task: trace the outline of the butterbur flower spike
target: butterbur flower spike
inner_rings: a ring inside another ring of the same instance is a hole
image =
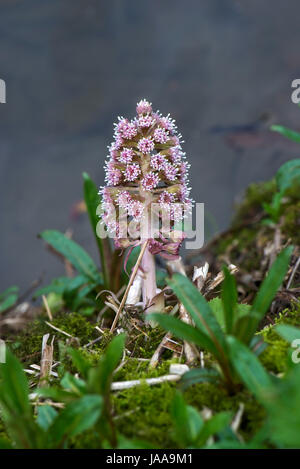
[[[137,104],[136,110],[137,114],[135,118],[131,120],[121,117],[115,125],[114,140],[109,149],[108,159],[106,163],[106,186],[100,192],[102,196],[103,221],[109,230],[114,227],[116,234],[115,242],[116,246],[125,248],[139,244],[146,244],[143,255],[140,259],[141,264],[140,268],[143,279],[143,304],[147,309],[156,293],[155,265],[153,256],[158,254],[165,258],[173,259],[177,257],[184,235],[177,233],[174,225],[182,220],[186,212],[191,210],[192,202],[189,197],[188,176],[188,166],[181,145],[181,137],[177,132],[175,121],[168,115],[164,117],[158,111],[154,113],[151,103],[144,99]],[[151,214],[153,210],[158,212],[161,220],[167,215],[169,216],[169,234],[163,230],[153,233],[151,225],[152,221]],[[128,229],[125,237],[124,233],[124,217],[122,221],[122,231],[120,227],[120,218],[125,213]],[[132,226],[131,222],[135,223],[138,236],[132,234]]]

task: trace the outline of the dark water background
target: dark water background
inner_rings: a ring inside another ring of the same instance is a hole
[[[170,112],[176,120],[186,142],[185,149],[192,165],[191,180],[194,199],[205,204],[207,218],[207,235],[228,225],[234,203],[249,183],[270,178],[283,162],[299,154],[298,147],[269,132],[268,127],[273,121],[299,128],[300,110],[291,101],[291,80],[300,77],[300,0],[171,0],[146,2],[134,0],[0,0],[0,77],[7,83],[7,103],[0,106],[0,291],[13,283],[25,288],[44,271],[46,281],[54,275],[63,274],[63,266],[44,249],[43,243],[36,238],[37,233],[46,228],[72,229],[74,238],[96,257],[92,235],[86,217],[72,218],[72,207],[82,196],[81,172],[86,170],[100,186],[104,181],[103,163],[112,133],[112,125],[118,114],[133,116],[136,101],[143,97],[149,98],[164,114]]]

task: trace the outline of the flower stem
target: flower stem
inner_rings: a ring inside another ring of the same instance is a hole
[[[133,282],[137,272],[140,265],[148,244],[148,240],[146,240],[142,246],[141,250],[136,263],[132,272],[129,282],[127,286],[121,302],[119,308],[117,312],[110,330],[110,332],[113,332],[117,324],[120,315],[124,307],[128,294]]]
[[[156,281],[155,262],[154,257],[146,247],[144,255],[142,259],[141,266],[145,277],[143,281],[143,285],[142,289],[143,295],[143,304],[144,308],[149,305],[152,300],[156,294]]]

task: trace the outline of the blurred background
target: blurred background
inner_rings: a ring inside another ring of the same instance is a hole
[[[82,172],[87,171],[99,186],[103,184],[104,174],[103,165],[117,115],[133,117],[136,102],[144,97],[152,101],[154,108],[175,118],[186,143],[185,150],[191,164],[192,195],[196,201],[205,203],[206,219],[206,239],[229,225],[234,206],[249,183],[270,178],[285,160],[298,156],[298,146],[268,131],[270,124],[279,123],[299,129],[300,110],[291,101],[291,81],[300,77],[299,45],[300,41],[300,0],[239,0],[183,0],[141,2],[137,0],[0,0],[0,77],[7,82],[7,104],[0,104],[0,291],[14,283],[25,289],[43,273],[45,282],[55,275],[63,274],[63,266],[46,251],[37,234],[44,229],[73,230],[73,238],[95,256],[94,242],[87,216],[78,215],[77,205],[82,197]]]

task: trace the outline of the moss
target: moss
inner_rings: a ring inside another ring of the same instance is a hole
[[[149,327],[143,327],[143,329],[136,335],[131,336],[127,343],[127,347],[131,352],[132,356],[142,358],[151,358],[156,349],[161,342],[165,334],[165,331],[158,327],[153,328]],[[166,352],[163,356],[168,358],[171,355]]]
[[[284,310],[275,320],[275,324],[266,327],[258,334],[263,336],[264,340],[269,346],[264,350],[260,356],[260,359],[263,365],[269,370],[277,374],[286,371],[287,368],[288,352],[290,344],[280,336],[275,330],[275,326],[279,324],[289,324],[298,327],[300,326],[300,302],[292,304],[293,309],[289,310],[289,309]]]
[[[300,201],[292,205],[286,206],[284,212],[284,219],[282,227],[282,231],[287,237],[291,238],[294,244],[300,245]]]
[[[39,359],[41,351],[42,339],[44,334],[53,332],[57,337],[62,338],[62,334],[51,329],[45,322],[44,318],[39,318],[28,325],[20,335],[13,339],[12,348],[17,357],[26,364],[31,363]],[[73,337],[78,337],[80,344],[85,344],[97,337],[95,333],[95,326],[80,314],[75,312],[69,313],[62,312],[57,314],[51,323],[55,326],[71,335]],[[54,341],[54,354],[58,354],[58,341]]]
[[[176,447],[171,431],[172,423],[170,413],[170,405],[175,393],[175,386],[170,383],[164,383],[158,386],[149,386],[146,384],[114,394],[112,399],[115,413],[115,423],[118,431],[128,438],[136,438],[146,440],[157,447],[166,448],[172,448]]]
[[[184,396],[188,404],[192,405],[200,410],[202,410],[204,406],[210,408],[213,412],[230,411],[234,414],[238,411],[240,403],[244,403],[244,409],[243,416],[240,428],[240,432],[246,441],[250,439],[263,423],[265,416],[265,411],[257,402],[251,394],[246,391],[239,392],[234,395],[228,393],[225,388],[216,384],[208,383],[204,383],[192,386],[184,392]]]
[[[236,208],[235,216],[234,216],[232,225],[234,226],[239,224],[245,220],[249,220],[250,219],[262,211],[262,204],[271,202],[273,196],[277,189],[275,180],[273,178],[271,181],[256,183],[249,185],[245,193],[243,200]]]

